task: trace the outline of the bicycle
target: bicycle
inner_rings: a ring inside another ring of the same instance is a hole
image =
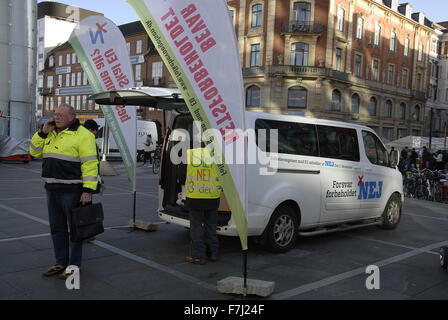
[[[152,166],[152,170],[154,174],[158,174],[160,170],[161,156],[161,152],[162,146],[159,144],[157,144],[156,148],[154,153]]]

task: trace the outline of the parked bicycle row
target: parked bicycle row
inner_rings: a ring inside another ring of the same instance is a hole
[[[422,170],[413,169],[404,173],[403,178],[404,195],[411,198],[423,199],[430,201],[443,202],[448,203],[448,170],[430,170],[426,168]]]

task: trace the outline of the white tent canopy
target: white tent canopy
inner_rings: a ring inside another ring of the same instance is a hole
[[[393,147],[397,150],[400,150],[405,147],[421,149],[425,146],[429,149],[429,137],[415,136],[407,136],[391,142],[387,143],[386,145],[389,149]],[[435,152],[439,150],[444,150],[444,138],[434,138],[433,136],[431,144],[431,151]]]

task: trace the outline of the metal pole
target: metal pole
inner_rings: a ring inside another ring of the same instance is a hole
[[[446,146],[447,148],[447,123],[445,120],[444,131],[444,147],[445,151],[447,150]]]
[[[244,297],[247,297],[247,279],[248,275],[247,268],[247,250],[243,250],[243,274],[244,282],[243,291]]]
[[[430,108],[430,130],[429,135],[430,133],[429,138],[429,149],[431,152],[432,140],[432,136],[433,120],[433,110],[434,109]]]

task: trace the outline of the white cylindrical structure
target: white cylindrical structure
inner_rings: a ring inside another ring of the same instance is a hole
[[[6,135],[17,139],[30,138],[32,132],[34,128],[35,118],[34,114],[36,77],[36,36],[37,2],[34,0],[0,0],[0,7],[0,108],[3,112],[4,117],[0,119],[0,135]]]

